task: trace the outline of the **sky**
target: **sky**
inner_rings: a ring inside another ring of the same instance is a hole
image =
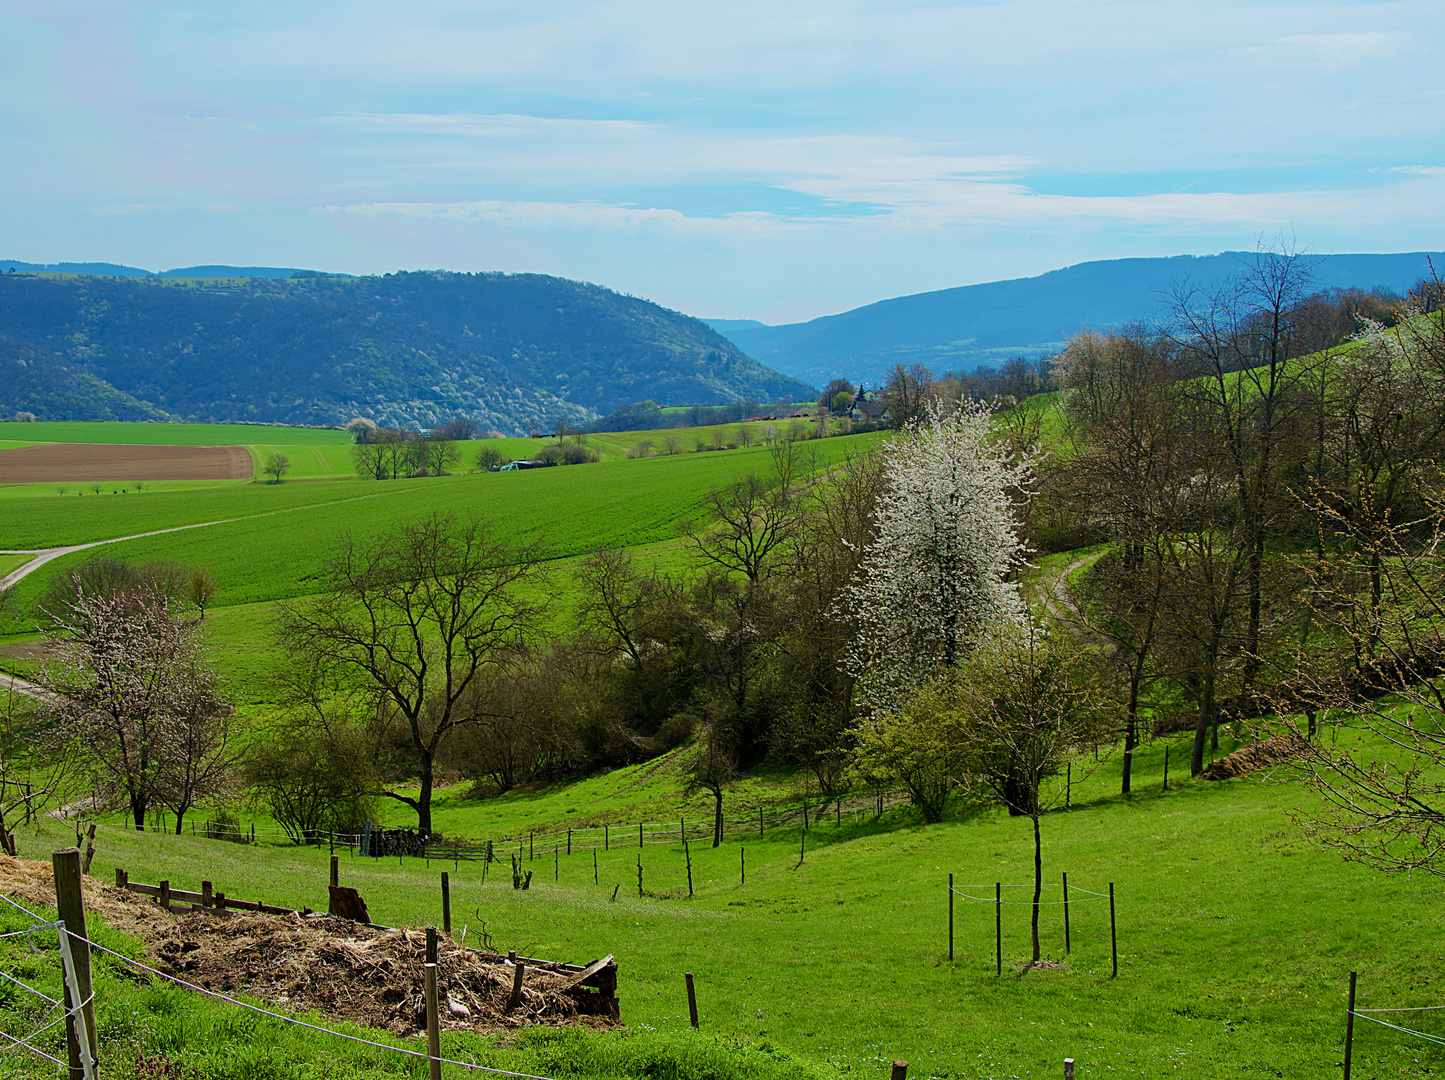
[[[1317,254],[1445,248],[1445,6],[1437,0],[1363,2],[1030,0],[898,3],[635,0],[204,2],[0,0],[0,257],[36,262],[111,261],[155,270],[201,264],[292,266],[357,273],[429,268],[542,272],[600,283],[699,316],[793,322],[898,295],[1033,274],[1092,259],[1245,250],[1280,238]]]

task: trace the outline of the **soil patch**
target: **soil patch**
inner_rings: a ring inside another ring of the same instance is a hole
[[[146,943],[145,962],[159,970],[218,993],[254,995],[286,1012],[317,1011],[329,1017],[410,1036],[425,1032],[425,932],[404,929],[383,931],[328,916],[274,916],[245,913],[166,913],[152,899],[85,877],[83,887],[88,912]],[[566,974],[527,967],[519,1007],[507,1013],[515,969],[499,954],[462,949],[443,938],[438,943],[438,980],[443,1028],[493,1033],[534,1025],[585,1024],[602,1028],[621,1025],[597,1009],[600,997],[591,990],[570,986]],[[0,856],[0,891],[29,906],[55,904],[50,864]]]
[[[1291,762],[1305,755],[1309,749],[1309,743],[1295,731],[1287,731],[1243,748],[1215,761],[1199,773],[1201,780],[1223,780],[1243,776],[1255,771]]]
[[[251,454],[243,446],[188,446],[77,444],[41,444],[0,450],[0,483],[45,482],[120,482],[197,479],[248,479],[254,474]]]

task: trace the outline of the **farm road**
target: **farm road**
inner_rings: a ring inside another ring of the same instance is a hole
[[[11,692],[23,695],[42,702],[52,702],[61,700],[53,694],[39,686],[26,680],[0,672],[0,691],[7,690]]]
[[[381,497],[392,492],[378,493],[314,504],[168,528],[80,544],[41,549],[0,549],[0,555],[33,555],[32,559],[0,579],[0,592],[9,589],[31,573],[50,561],[68,554],[109,544],[223,524],[320,508],[341,503]]]
[[[0,591],[10,588],[32,572],[48,562],[65,555],[104,545],[168,533],[183,531],[243,519],[234,518],[193,524],[81,544],[33,550],[0,549],[0,554],[17,555],[34,555],[32,559],[0,580]]]

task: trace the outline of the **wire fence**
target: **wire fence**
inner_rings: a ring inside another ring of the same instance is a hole
[[[565,854],[625,848],[689,843],[714,838],[717,824],[714,816],[692,819],[680,816],[676,822],[615,823],[507,835],[488,839],[460,837],[434,838],[410,828],[367,827],[360,831],[288,830],[272,826],[239,826],[229,822],[192,823],[191,834],[241,844],[265,843],[277,846],[313,846],[348,851],[358,856],[497,861],[517,852],[532,860],[559,850]],[[845,820],[856,824],[912,801],[906,792],[898,789],[878,789],[871,792],[854,792],[822,800],[807,800],[723,816],[721,830],[722,837],[764,835],[770,830],[819,827],[830,822],[840,826]]]
[[[1396,1015],[1445,1011],[1445,1006],[1427,1006],[1359,1009],[1355,1007],[1357,972],[1351,970],[1349,982],[1343,1070],[1344,1080],[1350,1080],[1352,1064],[1354,1036],[1354,1020],[1358,1018],[1379,1026],[1437,1046],[1445,1046],[1445,1036],[1412,1028],[1381,1019],[1381,1015]]]
[[[1067,897],[1059,900],[1037,900],[1039,906],[1049,905],[1072,904],[1106,901],[1110,899],[1110,894],[1094,892],[1075,885],[1066,886]],[[969,886],[957,887],[950,885],[950,890],[956,895],[970,900],[1008,906],[1035,906],[1035,900],[1017,901],[1005,901],[993,896],[975,896],[963,890],[968,889],[982,891],[987,887]],[[999,884],[996,888],[1034,888],[1033,884]],[[1063,888],[1062,883],[1043,883],[1040,889]],[[1074,893],[1085,894],[1083,899],[1074,899]]]
[[[111,957],[128,967],[211,998],[292,1026],[331,1036],[338,1039],[401,1055],[478,1072],[527,1080],[551,1080],[547,1077],[449,1058],[435,1057],[428,1053],[377,1041],[304,1021],[249,1003],[159,970],[124,954],[73,933],[68,936],[76,946],[82,945]],[[32,1045],[35,1039],[80,1013],[93,997],[69,1010],[60,1002],[4,972],[0,972],[1,976],[51,1005],[37,1027],[21,1038],[0,1029],[0,1067],[14,1055],[23,1049],[63,1068],[68,1067],[66,1062]],[[1,935],[0,938],[50,931],[64,931],[64,922],[41,922],[26,929]],[[0,899],[32,918],[40,920],[39,916],[0,893]]]
[[[93,1001],[93,994],[72,1007],[8,972],[0,971],[1,980],[44,1004],[39,1018],[32,1021],[23,1035],[0,1029],[0,1068],[4,1067],[21,1054],[32,1055],[62,1068],[68,1068],[68,1063],[37,1045],[39,1039],[77,1015]],[[50,921],[1,894],[0,899],[34,921],[29,927],[0,934],[0,939],[26,937],[32,953],[40,953],[34,942],[35,935],[57,934],[57,951],[60,955],[63,982],[72,982],[73,972],[67,972],[69,951],[59,939],[66,929],[63,921]],[[6,1011],[19,1011],[12,1007]],[[80,940],[72,937],[77,945]]]

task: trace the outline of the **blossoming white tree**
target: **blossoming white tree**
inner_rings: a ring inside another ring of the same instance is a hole
[[[106,594],[81,591],[64,611],[50,613],[57,627],[46,637],[51,659],[36,680],[48,691],[51,711],[78,734],[96,770],[99,797],[128,811],[138,831],[144,829],[147,813],[156,803],[169,805],[176,811],[178,832],[184,815],[197,801],[225,788],[232,756],[227,749],[226,709],[215,693],[214,677],[206,665],[197,621],[178,614],[175,604],[161,589],[148,585]]]
[[[848,659],[864,697],[875,710],[892,711],[909,691],[925,683],[939,666],[954,665],[1000,624],[1017,625],[1025,610],[1010,573],[1023,563],[1023,549],[1015,527],[1014,504],[1026,496],[1033,463],[991,438],[988,406],[966,403],[950,409],[934,401],[923,419],[881,448],[887,488],[877,507],[877,538],[864,554],[862,574],[844,596],[861,629]]]

